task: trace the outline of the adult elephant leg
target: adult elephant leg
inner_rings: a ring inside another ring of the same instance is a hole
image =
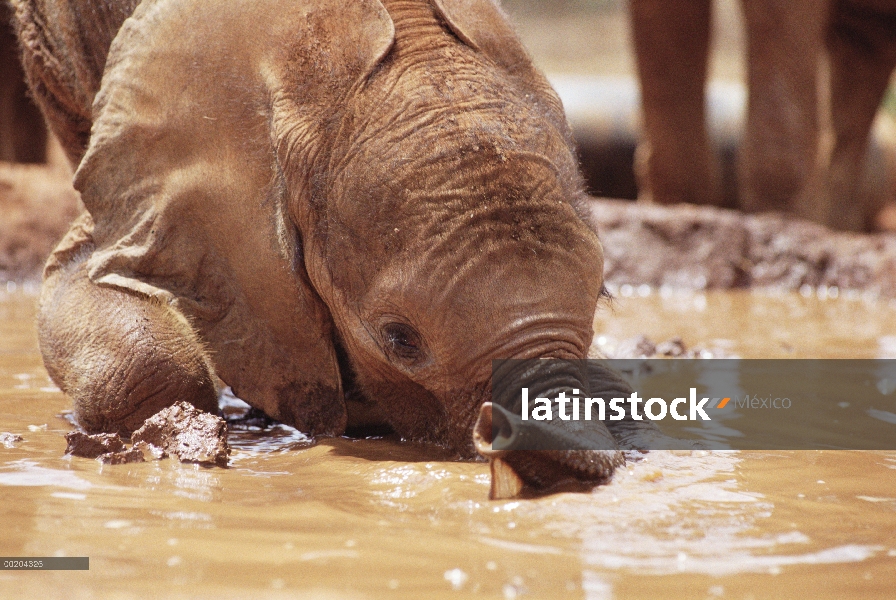
[[[827,182],[817,201],[822,221],[832,227],[849,230],[867,230],[879,206],[868,206],[867,194],[862,193],[862,179],[872,124],[896,63],[896,5],[888,12],[876,11],[865,6],[866,2],[856,1],[852,2],[840,1],[834,5],[828,42],[831,64],[831,106],[834,144],[827,172]]]
[[[0,3],[0,81],[0,161],[31,163],[42,163],[46,161],[47,130],[39,110],[28,98],[24,74],[20,63],[18,44],[13,31],[9,24],[12,17],[10,6],[5,3]]]
[[[777,210],[791,210],[795,199],[807,183],[815,167],[819,136],[818,77],[824,30],[827,17],[827,3],[821,0],[795,0],[788,2],[773,0],[743,0],[748,50],[748,83],[749,93],[745,131],[738,159],[739,194],[741,206],[748,211]]]
[[[40,302],[38,325],[40,346],[46,367],[55,383],[73,399],[76,419],[87,432],[114,432],[129,434],[156,412],[182,399],[206,411],[217,411],[217,397],[211,365],[203,347],[188,321],[171,306],[153,298],[109,287],[98,286],[88,279],[85,262],[93,248],[90,218],[85,215],[75,223],[48,261]]]
[[[711,10],[710,0],[690,0],[686,2],[663,0],[632,0],[630,5],[633,35],[642,97],[645,140],[638,149],[637,173],[640,199],[663,204],[686,202],[701,204],[722,204],[722,192],[719,162],[709,138],[705,115],[705,91]]]

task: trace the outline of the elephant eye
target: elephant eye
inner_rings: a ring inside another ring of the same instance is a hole
[[[403,323],[392,322],[385,325],[382,330],[385,345],[385,349],[388,354],[406,362],[414,362],[418,360],[422,357],[422,346],[420,337],[413,327]]]

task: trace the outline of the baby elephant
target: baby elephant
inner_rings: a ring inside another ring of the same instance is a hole
[[[77,421],[87,431],[130,432],[156,411],[183,398],[208,411],[216,410],[216,377],[264,413],[312,434],[339,435],[348,429],[387,425],[400,435],[475,456],[473,434],[478,416],[489,421],[493,358],[585,358],[593,336],[593,316],[602,294],[602,249],[587,213],[567,123],[556,95],[532,64],[506,20],[491,0],[29,0],[13,0],[24,61],[33,93],[77,169],[74,182],[88,211],[76,222],[47,263],[39,319],[40,347],[52,379],[74,400]],[[610,433],[600,425],[590,446],[605,450],[543,451],[523,477],[531,486],[548,487],[566,479],[595,484],[606,480],[623,460]],[[557,385],[579,389],[583,383],[572,376]]]

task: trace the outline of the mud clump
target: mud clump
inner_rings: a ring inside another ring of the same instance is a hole
[[[147,449],[142,445],[135,445],[129,449],[117,452],[112,452],[99,455],[96,459],[104,464],[123,464],[145,462],[146,460],[144,453]]]
[[[79,431],[73,431],[66,434],[67,448],[64,454],[87,458],[94,458],[105,464],[122,464],[140,462],[145,462],[144,449],[136,446],[128,449],[118,434],[89,434]]]
[[[182,462],[213,463],[222,467],[227,465],[230,449],[226,441],[227,429],[226,422],[219,417],[200,410],[185,402],[180,402],[163,410],[146,420],[141,428],[134,432],[132,439],[135,445],[143,443],[161,450],[166,454],[178,457]]]
[[[79,431],[73,431],[66,434],[67,446],[65,454],[87,458],[94,458],[103,463],[113,465],[144,462],[148,459],[161,459],[172,455],[182,461],[227,466],[230,449],[227,442],[227,425],[222,418],[200,410],[185,402],[179,402],[151,416],[131,437],[133,444],[129,449],[118,434],[89,434]],[[4,443],[4,439],[0,433],[0,443]]]
[[[78,431],[73,431],[66,434],[67,446],[64,454],[88,458],[96,458],[105,454],[121,452],[125,450],[125,445],[118,434],[88,434]]]

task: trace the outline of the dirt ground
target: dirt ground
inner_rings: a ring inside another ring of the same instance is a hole
[[[748,215],[733,210],[685,205],[670,207],[654,206],[616,200],[595,199],[590,210],[600,232],[605,254],[605,279],[611,290],[646,285],[653,289],[720,289],[753,288],[798,292],[807,295],[821,294],[825,297],[860,296],[896,299],[896,234],[855,234],[833,231],[816,224],[776,214]]]
[[[45,260],[81,209],[80,199],[71,185],[71,176],[67,169],[45,165],[0,163],[0,281],[38,280]]]

